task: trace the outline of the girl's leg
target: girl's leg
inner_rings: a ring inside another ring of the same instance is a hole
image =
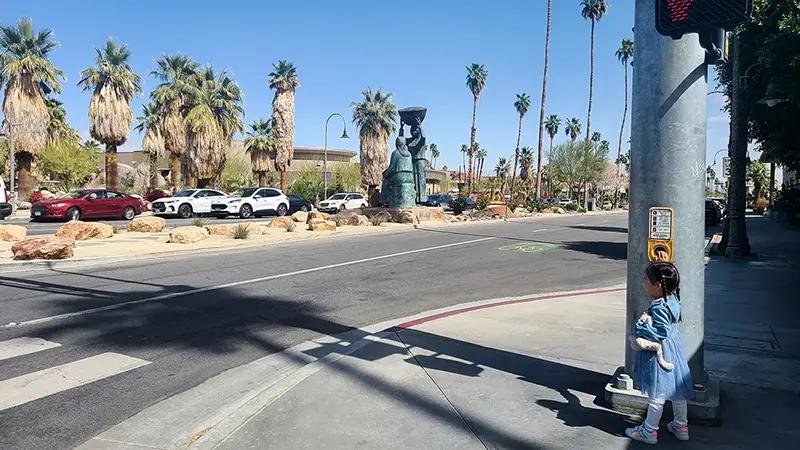
[[[648,410],[646,419],[644,423],[645,427],[648,431],[655,431],[659,429],[658,425],[660,421],[663,411],[665,400],[663,399],[655,399],[651,398],[648,403]]]
[[[686,400],[672,400],[674,419],[673,423],[680,427],[685,427],[688,425],[687,412],[688,406]]]

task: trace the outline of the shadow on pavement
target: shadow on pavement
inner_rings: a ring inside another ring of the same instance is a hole
[[[598,226],[593,226],[578,225],[574,226],[567,226],[567,228],[578,229],[576,230],[594,231],[605,232],[620,233],[627,234],[628,230],[627,228],[620,227]]]

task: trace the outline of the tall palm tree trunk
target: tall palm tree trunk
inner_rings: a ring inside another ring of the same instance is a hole
[[[28,201],[29,197],[32,192],[31,168],[33,157],[31,153],[27,152],[15,153],[16,162],[18,169],[18,174],[17,197],[19,201]],[[10,172],[9,177],[13,177],[15,175]]]
[[[266,187],[267,185],[267,179],[266,172],[264,171],[259,171],[258,174],[258,179],[259,187]]]
[[[115,191],[119,190],[118,162],[117,145],[106,143],[105,160],[105,180],[107,189]]]
[[[462,185],[458,187],[461,192],[463,189],[463,183],[466,181],[461,179],[463,172],[465,179],[466,177],[466,153],[462,151],[462,163],[461,167],[459,171],[459,181]]]
[[[148,155],[149,159],[149,175],[150,173],[149,188],[150,190],[154,190],[158,189],[159,174],[158,171],[158,161],[157,163],[158,156],[156,153],[152,152]]]
[[[473,109],[473,114],[471,131],[470,146],[468,151],[469,153],[469,173],[467,183],[468,181],[468,190],[467,194],[470,194],[472,191],[472,179],[473,163],[475,147],[476,133],[476,116],[478,96],[474,96]]]
[[[518,128],[518,135],[515,153],[514,163],[511,182],[510,191],[512,198],[512,202],[514,201],[515,189],[515,183],[520,150],[521,135],[523,119],[523,117],[520,113]]]
[[[625,60],[624,67],[625,72],[624,77],[624,85],[625,89],[624,98],[624,112],[619,137],[617,164],[618,175],[621,179],[621,153],[623,142],[624,129],[625,127],[628,109],[628,65],[627,60]],[[614,207],[617,207],[619,200],[619,188],[618,183],[615,189],[615,194]]]
[[[591,133],[591,116],[592,110],[593,90],[594,68],[594,59],[595,37],[595,27],[596,23],[593,17],[591,24],[591,31],[590,54],[590,72],[589,95],[588,112],[587,116],[586,139],[589,140]]]
[[[181,160],[180,155],[173,153],[170,156],[170,183],[173,189],[173,193],[178,191],[178,188],[181,183]]]
[[[540,110],[539,135],[538,146],[538,159],[536,185],[536,199],[541,199],[542,179],[543,153],[543,144],[545,128],[545,114],[547,95],[547,87],[549,68],[549,54],[551,31],[552,5],[552,0],[548,0],[546,35],[544,69],[542,93],[542,98]],[[552,137],[551,139],[551,150],[552,148]]]

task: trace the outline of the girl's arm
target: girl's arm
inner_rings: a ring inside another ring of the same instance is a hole
[[[670,314],[662,302],[654,304],[651,308],[652,324],[637,322],[635,328],[635,335],[650,341],[661,341],[667,338],[671,322]]]

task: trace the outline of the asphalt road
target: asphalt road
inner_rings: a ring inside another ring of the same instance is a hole
[[[0,398],[0,447],[12,449],[64,449],[73,447],[156,402],[190,388],[219,373],[306,340],[454,304],[492,298],[615,285],[625,281],[627,214],[610,214],[521,221],[479,223],[448,228],[342,238],[270,246],[266,248],[125,264],[74,271],[31,272],[23,275],[0,276],[0,326],[13,322],[24,326],[0,328],[0,392],[16,385],[27,385],[27,375],[78,361],[88,367],[90,382],[42,397],[45,387],[25,391],[37,399],[19,404]],[[51,348],[13,357],[3,356],[3,342],[24,342],[36,337]],[[117,370],[117,360],[137,366],[123,373],[102,375]],[[100,355],[111,358],[110,363],[83,359]],[[120,307],[99,311],[90,309],[111,305]],[[52,377],[69,372],[63,368]]]
[[[33,222],[29,219],[16,219],[4,221],[0,223],[6,224],[23,225],[28,229],[28,236],[49,235],[53,235],[58,228],[62,226],[65,222],[56,222],[52,221],[46,222]],[[268,222],[275,217],[244,220],[234,217],[223,219],[217,219],[213,217],[206,217],[202,219],[210,223],[230,221],[234,220],[238,222],[248,221],[259,222]],[[166,218],[167,222],[167,226],[177,226],[190,225],[194,219]],[[98,220],[98,222],[114,225],[121,227],[126,227],[130,221],[121,219],[115,220]]]

